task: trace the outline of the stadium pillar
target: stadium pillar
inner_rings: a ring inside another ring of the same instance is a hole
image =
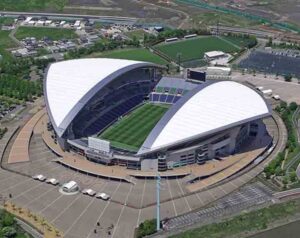
[[[161,178],[159,174],[157,174],[157,178],[156,191],[157,209],[157,218],[156,222],[157,222],[156,226],[156,230],[159,231],[160,229],[160,184]]]

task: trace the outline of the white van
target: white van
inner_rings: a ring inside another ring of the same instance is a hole
[[[70,181],[66,183],[65,183],[62,188],[64,190],[62,191],[69,192],[74,192],[79,190],[78,184],[74,181]]]

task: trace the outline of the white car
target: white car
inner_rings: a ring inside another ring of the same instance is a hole
[[[37,175],[35,175],[32,177],[34,180],[38,180],[42,182],[43,182],[47,179],[46,178],[44,175],[40,174]]]
[[[46,180],[46,184],[47,183],[51,184],[55,186],[59,184],[59,181],[57,179],[53,178],[50,178]]]
[[[107,200],[106,201],[110,199],[110,196],[108,194],[104,193],[98,193],[97,195],[96,193],[96,198],[99,198],[103,200]]]
[[[94,190],[90,189],[85,189],[81,192],[84,194],[91,196],[95,196],[96,192]]]

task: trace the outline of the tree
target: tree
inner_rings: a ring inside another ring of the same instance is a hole
[[[296,182],[297,178],[296,172],[294,171],[292,172],[291,172],[289,176],[290,180],[292,183]]]
[[[292,75],[290,74],[288,74],[284,76],[285,81],[287,82],[291,82],[292,80]]]
[[[137,237],[140,238],[141,238],[148,235],[154,234],[156,231],[156,219],[151,219],[153,220],[147,220],[140,224],[137,231]]]
[[[272,46],[273,42],[272,36],[271,38],[270,36],[266,45],[268,47]]]
[[[282,181],[284,185],[287,185],[288,183],[288,177],[286,176],[282,178],[284,179]]]
[[[7,212],[4,212],[4,215],[2,221],[2,225],[3,227],[10,226],[14,225],[15,222],[14,217],[13,215]]]
[[[292,102],[289,104],[289,108],[291,111],[295,111],[296,110],[298,106],[296,102]]]
[[[11,226],[7,226],[7,227],[2,228],[2,232],[1,232],[3,235],[3,237],[8,238],[12,238],[16,236],[17,232],[15,228]]]
[[[287,103],[285,101],[282,101],[280,102],[280,106],[284,111],[287,107]]]

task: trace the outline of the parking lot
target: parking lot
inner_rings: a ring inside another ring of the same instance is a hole
[[[133,237],[134,230],[143,220],[155,218],[156,213],[156,181],[148,179],[133,179],[134,184],[89,176],[67,168],[55,162],[57,158],[45,145],[40,134],[36,132],[31,139],[29,150],[30,162],[19,163],[6,165],[12,172],[0,169],[0,179],[4,182],[0,184],[0,194],[8,200],[10,193],[12,202],[33,212],[43,217],[64,233],[64,237]],[[185,186],[190,177],[161,180],[161,218],[164,219],[189,213],[213,202],[237,189],[252,179],[257,173],[254,169],[234,178],[220,185],[195,193],[188,193]],[[62,184],[72,180],[77,182],[81,190],[89,188],[99,192],[105,192],[111,196],[110,200],[106,201],[80,193],[73,195],[67,195],[60,193],[58,187],[31,179],[31,175],[42,174],[48,178],[56,178]],[[10,147],[9,145],[3,157],[6,162]]]
[[[139,225],[143,220],[155,217],[155,204],[156,200],[155,195],[156,180],[135,180],[136,185],[127,183],[96,178],[66,168],[55,162],[56,157],[44,144],[40,135],[33,135],[29,149],[31,162],[13,164],[9,165],[9,169],[26,174],[25,176],[3,170],[0,171],[0,178],[3,182],[0,186],[0,193],[7,199],[11,193],[11,201],[20,206],[27,208],[31,211],[46,218],[49,222],[53,224],[64,233],[65,237],[132,237],[135,227]],[[200,207],[217,198],[227,193],[218,187],[207,193],[186,195],[186,191],[183,184],[187,180],[183,179],[165,180],[164,178],[161,183],[161,198],[162,202],[161,211],[162,218],[171,217],[179,215]],[[34,180],[30,177],[36,174],[42,174],[48,178],[52,177],[57,179],[62,183],[72,180],[76,181],[81,189],[90,188],[98,192],[103,191],[111,196],[111,201],[105,201],[79,193],[75,195],[66,195],[62,194],[58,191],[58,187]],[[98,227],[97,222],[100,223]]]
[[[281,79],[283,78],[276,79],[275,75],[268,75],[258,74],[258,72],[254,78],[252,74],[248,74],[242,75],[240,73],[234,72],[232,76],[232,79],[240,82],[244,82],[247,81],[257,86],[261,86],[264,87],[264,90],[269,89],[273,90],[273,94],[275,94],[279,95],[281,99],[289,103],[294,101],[295,102],[299,104],[300,104],[300,84],[299,84],[295,82],[286,82]]]
[[[256,183],[247,185],[235,192],[231,194],[226,196],[211,206],[207,208],[203,209],[184,215],[169,219],[165,225],[165,229],[168,230],[178,229],[195,224],[204,224],[215,221],[215,219],[239,212],[251,207],[255,205],[257,206],[270,201],[272,197],[272,191],[261,183]]]

